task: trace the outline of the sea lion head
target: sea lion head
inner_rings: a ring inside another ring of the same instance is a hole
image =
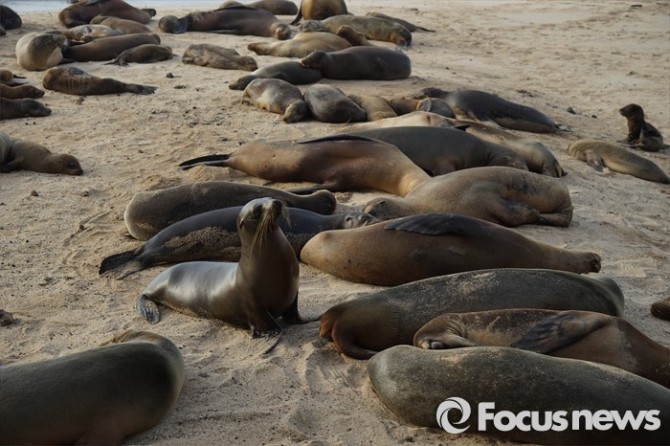
[[[377,218],[368,213],[364,212],[350,212],[345,214],[343,228],[348,229],[366,226],[378,222]]]
[[[628,104],[620,109],[619,111],[621,115],[627,118],[638,118],[644,119],[644,112],[641,106],[634,104]]]
[[[79,161],[74,156],[66,154],[54,154],[52,160],[52,168],[54,169],[54,173],[59,173],[78,176],[83,174],[83,170],[80,165]]]
[[[327,58],[327,53],[323,51],[319,50],[315,50],[307,56],[300,60],[299,63],[302,67],[315,69],[320,70],[324,60]]]
[[[387,197],[379,197],[381,198],[376,198],[368,202],[363,208],[363,212],[367,213],[380,220],[386,220],[413,214],[412,212],[407,204],[402,199]]]
[[[31,99],[22,99],[20,106],[21,110],[24,114],[24,116],[41,117],[47,116],[51,114],[51,109],[47,107],[41,103],[35,100]]]
[[[286,23],[276,22],[271,27],[272,36],[278,40],[285,40],[290,39],[292,32],[289,26]]]
[[[237,219],[237,228],[241,239],[246,235],[250,235],[254,238],[251,243],[251,252],[256,245],[263,246],[269,233],[278,229],[278,218],[283,215],[288,221],[288,210],[281,200],[265,197],[252,200],[241,209]]]
[[[188,29],[188,25],[186,20],[182,20],[175,16],[169,15],[161,18],[159,22],[159,28],[166,33],[170,33],[177,34],[186,32]]]
[[[234,81],[229,84],[229,89],[234,90],[244,90],[248,85],[252,81],[258,77],[254,75],[245,75]]]
[[[246,56],[242,56],[237,61],[243,70],[248,71],[254,71],[258,68],[257,63],[252,57]]]

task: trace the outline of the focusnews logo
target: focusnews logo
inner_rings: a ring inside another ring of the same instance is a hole
[[[508,432],[516,429],[526,432],[546,432],[550,431],[559,432],[568,430],[579,431],[639,430],[654,431],[660,429],[660,410],[644,410],[636,412],[630,411],[598,410],[594,412],[589,410],[557,411],[521,411],[517,413],[505,410],[496,411],[494,402],[480,402],[477,407],[477,420],[476,432],[484,432],[494,430],[501,432]],[[461,397],[451,397],[442,402],[437,408],[436,415],[438,425],[447,432],[453,434],[460,434],[469,430],[472,425],[467,423],[472,413],[472,409],[469,403]],[[453,414],[449,420],[449,413]]]

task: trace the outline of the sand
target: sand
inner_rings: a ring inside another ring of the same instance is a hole
[[[227,84],[246,73],[183,65],[178,57],[166,62],[122,67],[92,63],[73,64],[92,74],[159,87],[154,96],[121,95],[78,97],[47,91],[43,100],[53,111],[50,117],[2,121],[2,131],[78,157],[86,173],[81,178],[24,172],[0,175],[0,308],[13,313],[19,323],[0,329],[0,364],[46,359],[89,348],[125,329],[149,329],[172,339],[182,349],[188,376],[175,410],[156,428],[128,439],[132,444],[405,444],[445,444],[454,438],[441,431],[410,426],[384,408],[370,386],[364,362],[345,358],[318,336],[318,322],[288,327],[273,354],[261,356],[264,344],[252,340],[246,331],[164,309],[162,322],[152,327],[135,313],[134,302],[139,292],[162,268],[146,270],[121,281],[99,277],[98,267],[103,257],[139,246],[126,232],[122,212],[135,192],[204,180],[223,179],[262,185],[266,182],[226,168],[201,167],[182,173],[176,164],[194,156],[230,151],[242,143],[261,138],[280,139],[329,134],[342,127],[311,121],[287,125],[278,116],[240,103],[242,92],[229,90]],[[561,180],[570,188],[575,216],[569,228],[525,226],[518,231],[537,240],[566,248],[594,251],[602,256],[602,273],[618,281],[626,297],[625,318],[655,340],[670,346],[670,324],[649,315],[650,303],[670,296],[670,187],[621,174],[597,175],[584,163],[567,156],[569,142],[585,137],[617,142],[626,136],[625,121],[617,109],[633,101],[644,107],[648,120],[670,139],[670,1],[476,1],[381,0],[346,3],[356,15],[379,10],[437,31],[433,33],[414,33],[414,43],[407,53],[414,63],[411,78],[398,81],[325,81],[353,94],[376,92],[387,97],[404,95],[428,86],[482,89],[537,108],[571,131],[555,135],[529,135],[548,144],[569,174]],[[379,288],[338,280],[301,264],[300,311],[305,317],[316,317],[331,306]],[[33,85],[41,86],[42,73],[22,70],[15,61],[14,46],[20,36],[33,30],[61,29],[56,12],[23,14],[23,27],[0,38],[0,65],[26,76]],[[171,35],[158,33],[179,57],[190,43],[205,42],[231,47],[247,55],[246,44],[266,38],[195,33]],[[337,193],[343,207],[363,204],[377,193]],[[642,154],[670,173],[669,153]],[[196,11],[198,2],[178,10],[159,9],[158,16]],[[487,444],[491,441],[474,435],[459,438],[472,444]],[[252,54],[262,66],[280,59]]]

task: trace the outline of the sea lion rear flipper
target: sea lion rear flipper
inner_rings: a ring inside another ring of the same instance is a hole
[[[107,257],[102,260],[99,270],[99,274],[102,275],[120,267],[135,259],[138,254],[137,250],[130,250],[124,252],[112,255]],[[142,268],[136,270],[138,271],[142,269]]]
[[[608,323],[609,317],[599,313],[586,313],[570,311],[564,311],[555,316],[552,316],[542,320],[516,342],[511,345],[511,347],[546,354],[556,350],[570,345]]]
[[[406,232],[410,232],[428,235],[472,235],[474,226],[476,223],[471,220],[455,214],[443,213],[431,213],[416,215],[395,219],[385,224],[384,229]]]
[[[298,311],[298,297],[297,295],[290,307],[282,316],[284,321],[289,324],[303,324],[319,320],[319,318],[313,319],[303,319],[300,315]]]
[[[143,293],[138,298],[136,302],[136,308],[142,317],[143,317],[152,324],[157,324],[160,320],[160,311],[156,303],[150,300],[148,295]]]
[[[290,24],[291,25],[297,25],[303,17],[302,14],[302,1],[297,14],[297,15]]]
[[[604,173],[604,166],[602,158],[598,154],[592,150],[584,150],[584,154],[586,158],[585,160],[587,164],[593,168],[596,172],[600,173]]]
[[[227,166],[227,161],[230,155],[228,154],[219,154],[215,155],[208,155],[191,159],[181,163],[177,166],[183,170],[187,170],[198,165],[221,166]]]

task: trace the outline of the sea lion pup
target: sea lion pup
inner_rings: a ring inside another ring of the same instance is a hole
[[[308,195],[300,195],[274,188],[222,181],[212,181],[210,182],[200,182],[158,190],[140,192],[134,195],[126,207],[124,214],[125,224],[131,236],[139,240],[146,240],[155,235],[162,229],[178,221],[203,212],[234,206],[241,206],[254,199],[261,197],[269,197],[279,199],[288,206],[310,210],[322,214],[332,214],[336,208],[337,202],[333,194],[324,190]]]
[[[161,320],[157,302],[183,313],[217,319],[230,324],[250,328],[253,337],[263,334],[278,334],[282,331],[275,318],[281,317],[288,323],[304,323],[298,312],[298,287],[299,265],[295,253],[278,224],[278,220],[285,208],[281,200],[266,198],[254,199],[244,206],[238,215],[237,226],[241,244],[241,255],[239,263],[225,262],[187,262],[172,266],[156,277],[139,296],[136,306],[141,315],[153,324]]]
[[[82,0],[61,10],[58,16],[59,20],[68,28],[80,25],[88,24],[96,16],[101,15],[112,16],[135,21],[144,24],[149,23],[152,17],[156,15],[155,9],[149,8],[138,9],[121,0]]]
[[[622,291],[612,279],[599,275],[581,275],[568,272],[543,269],[528,269],[506,268],[459,273],[425,279],[386,289],[335,305],[321,316],[320,336],[334,342],[335,347],[345,355],[358,359],[367,359],[377,352],[398,344],[412,344],[415,333],[432,319],[445,313],[459,313],[514,308],[540,308],[558,310],[577,310],[597,312],[618,317],[623,315],[624,299]]]
[[[628,133],[626,141],[631,147],[651,152],[657,152],[665,147],[662,136],[658,130],[652,125],[645,121],[643,108],[636,104],[629,104],[619,110],[620,114],[627,119]]]
[[[666,298],[658,301],[652,304],[650,311],[653,316],[662,319],[670,321],[670,298]]]
[[[235,50],[212,44],[191,44],[185,51],[182,57],[182,62],[186,64],[193,64],[206,67],[221,69],[235,69],[247,71],[253,71],[257,69],[257,63],[252,57],[246,56],[242,56]]]
[[[55,67],[48,70],[43,77],[43,86],[48,89],[71,95],[100,95],[129,92],[135,94],[146,95],[153,94],[157,87],[148,86],[136,84],[129,84],[110,78],[102,78],[91,75],[75,67]]]
[[[412,40],[412,33],[399,23],[370,16],[358,16],[346,14],[343,15],[336,15],[319,21],[315,20],[310,20],[303,23],[299,26],[299,31],[326,31],[335,33],[342,26],[349,26],[356,31],[364,35],[367,39],[383,41],[394,43],[399,46],[405,48],[410,47]]]
[[[73,156],[66,154],[61,154],[53,153],[47,148],[33,142],[13,139],[4,133],[0,132],[0,172],[5,173],[18,170],[29,170],[37,172],[66,174],[71,175],[82,175],[83,171],[77,159]]]
[[[261,0],[243,5],[239,2],[230,0],[225,2],[217,9],[221,9],[232,6],[245,6],[259,9],[263,9],[276,15],[294,15],[298,13],[298,7],[292,1],[286,0]]]
[[[553,357],[506,347],[481,347],[450,350],[427,350],[403,345],[384,350],[368,361],[367,368],[373,389],[388,408],[403,419],[416,425],[437,428],[441,426],[469,434],[478,433],[503,440],[539,444],[583,445],[588,444],[667,444],[667,427],[670,423],[670,391],[659,384],[617,368],[586,361]],[[436,413],[444,401],[443,409],[438,420]],[[488,410],[481,403],[490,403]],[[461,401],[468,405],[465,411]]]
[[[308,107],[303,99],[303,95],[297,87],[287,82],[280,79],[263,79],[259,78],[254,80],[245,88],[244,93],[250,103],[259,108],[282,115],[282,120],[287,123],[291,123],[300,121],[304,118],[308,111]]]
[[[436,88],[425,88],[414,96],[419,97],[436,97],[445,100],[454,113],[458,118],[471,119],[512,129],[538,133],[555,133],[559,127],[548,117],[542,113],[530,107],[505,100],[493,94],[477,90],[460,90],[449,92]]]
[[[15,49],[18,64],[23,68],[30,71],[41,71],[55,66],[62,62],[64,58],[63,53],[65,46],[65,37],[60,31],[51,31],[47,32],[31,32],[23,36],[17,41]]]
[[[304,99],[312,115],[319,121],[333,123],[341,123],[363,121],[367,120],[367,113],[357,103],[347,96],[338,88],[330,85],[322,84],[308,86],[304,93]]]
[[[460,272],[494,268],[546,268],[579,273],[598,272],[600,268],[600,257],[593,252],[572,251],[537,242],[505,227],[486,221],[449,213],[434,213],[411,216],[359,228],[319,233],[307,243],[299,254],[301,260],[305,263],[344,280],[375,285],[391,286],[435,276]],[[496,246],[496,253],[492,253],[492,246]]]
[[[45,106],[40,102],[30,98],[12,99],[0,97],[0,120],[28,117],[43,117],[51,114],[51,109]]]
[[[379,18],[380,19],[388,20],[397,23],[401,25],[409,31],[412,32],[418,31],[429,32],[434,32],[434,30],[429,29],[415,25],[405,20],[387,15],[382,13],[376,12],[367,12],[366,16]]]
[[[91,25],[102,25],[107,26],[117,31],[121,34],[148,34],[152,33],[152,30],[146,26],[134,20],[129,20],[117,17],[103,15],[99,15],[92,18],[90,22]]]
[[[350,135],[335,135],[303,141],[255,141],[242,145],[230,154],[204,156],[183,162],[179,166],[184,170],[200,164],[229,167],[266,180],[278,182],[313,182],[317,185],[292,190],[297,193],[306,193],[321,189],[333,191],[377,190],[403,196],[431,177],[394,146],[383,142]]]
[[[452,212],[489,221],[511,227],[527,224],[538,224],[567,227],[572,219],[573,208],[567,187],[557,179],[519,169],[501,166],[487,166],[466,169],[435,177],[418,186],[403,198],[388,197],[372,199],[362,209],[380,219],[386,219],[415,214],[430,212]]]
[[[322,77],[320,70],[302,67],[299,62],[291,60],[280,62],[259,68],[248,75],[243,76],[229,84],[229,89],[234,90],[244,90],[252,80],[259,78],[276,78],[284,80],[294,85],[300,85],[309,84],[320,81]]]
[[[174,55],[171,48],[167,46],[158,44],[144,44],[125,50],[110,62],[106,63],[122,66],[126,66],[130,63],[153,63],[171,59]]]
[[[350,93],[349,98],[351,99],[366,112],[367,120],[370,121],[375,121],[388,118],[395,117],[397,116],[394,110],[384,98],[378,96],[362,95],[351,95]]]
[[[593,140],[580,140],[571,144],[568,149],[568,153],[575,158],[584,161],[599,173],[604,173],[604,166],[613,171],[631,175],[645,180],[663,183],[670,183],[670,178],[652,161],[629,151],[616,145],[601,141]]]
[[[68,40],[80,42],[89,42],[99,38],[121,35],[121,32],[105,25],[94,25],[86,24],[67,29],[62,32],[63,34]]]
[[[4,5],[0,4],[0,28],[2,28],[2,31],[10,30],[18,28],[22,26],[22,20],[16,12],[10,8]],[[1,35],[6,35],[3,31]]]
[[[150,332],[127,330],[99,347],[51,359],[28,363],[17,363],[0,367],[0,397],[4,403],[0,407],[0,434],[3,444],[120,444],[130,435],[145,431],[157,425],[173,408],[179,396],[185,376],[183,359],[177,347],[168,339]]]
[[[253,35],[267,37],[273,37],[279,40],[289,39],[291,35],[291,29],[287,24],[282,22],[271,13],[265,10],[241,6],[233,6],[212,11],[194,12],[180,18],[170,15],[162,17],[159,23],[159,28],[163,31],[169,33],[183,33],[189,31],[209,31],[228,34],[245,35]]]
[[[65,58],[83,62],[88,61],[106,61],[114,59],[124,51],[131,48],[146,44],[160,44],[160,37],[155,34],[122,34],[122,35],[100,38],[87,43],[66,48],[63,54]]]
[[[0,84],[0,97],[10,99],[31,98],[36,99],[44,96],[44,91],[33,86],[25,84],[23,85],[11,86],[4,84]]]
[[[350,42],[340,36],[326,32],[314,32],[312,33],[298,33],[292,38],[287,40],[276,42],[254,42],[247,45],[248,49],[260,55],[270,55],[280,57],[305,57],[315,50],[330,52],[348,48],[352,46]]]
[[[10,70],[4,68],[0,68],[0,83],[5,84],[11,86],[15,86],[24,84],[27,82],[25,77],[16,75]]]
[[[432,176],[440,175],[463,169],[484,166],[506,166],[524,170],[528,170],[525,160],[513,151],[502,146],[484,141],[459,129],[435,127],[411,127],[401,127],[385,128],[346,133],[382,141],[394,145],[412,160],[416,164]]]
[[[646,336],[624,319],[599,313],[570,310],[566,311],[535,309],[504,309],[469,313],[450,313],[439,316],[423,326],[416,332],[413,342],[415,346],[428,349],[444,349],[480,346],[498,346],[519,348],[558,357],[584,360],[614,366],[651,380],[670,388],[670,350]]]
[[[347,8],[344,0],[301,0],[300,6],[296,17],[291,23],[291,25],[295,25],[299,23],[301,19],[312,20],[321,20],[335,15],[348,14]]]
[[[235,223],[242,206],[236,206],[206,212],[181,220],[163,229],[136,249],[106,257],[101,264],[99,273],[110,275],[118,279],[156,265],[196,260],[209,260],[240,261],[240,240]],[[345,229],[364,226],[375,221],[374,217],[357,211],[341,214],[324,215],[298,208],[288,208],[287,216],[281,215],[278,223],[295,252],[299,252],[307,241],[316,234],[326,230]]]
[[[401,51],[379,47],[365,46],[358,46],[328,53],[316,50],[298,62],[304,67],[320,70],[324,78],[344,80],[394,80],[407,78],[411,73],[411,62],[408,56]]]

